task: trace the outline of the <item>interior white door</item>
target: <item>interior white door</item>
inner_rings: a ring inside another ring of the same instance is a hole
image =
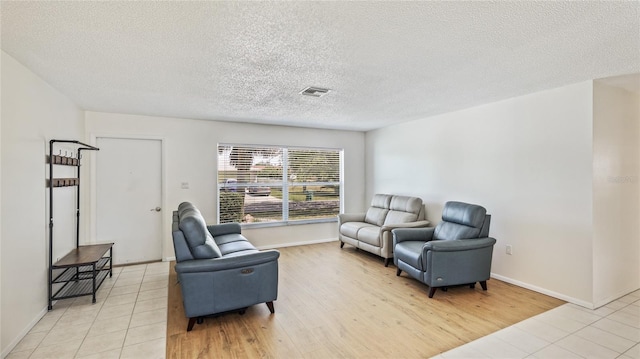
[[[162,144],[161,140],[98,137],[95,142],[100,149],[96,165],[96,230],[97,242],[115,242],[113,249],[114,264],[123,264],[157,260],[162,258],[162,179],[161,172]]]

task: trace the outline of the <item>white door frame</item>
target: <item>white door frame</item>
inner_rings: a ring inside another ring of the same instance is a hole
[[[117,134],[107,134],[93,133],[89,135],[90,140],[90,144],[96,145],[98,138],[119,139],[148,140],[156,140],[160,141],[161,151],[161,206],[162,210],[161,223],[161,233],[162,241],[161,245],[162,251],[161,257],[163,261],[170,261],[173,257],[169,251],[172,247],[168,246],[168,241],[166,228],[169,222],[167,213],[172,214],[172,211],[168,211],[166,204],[167,183],[166,179],[165,162],[166,155],[165,146],[165,138],[157,136]],[[89,196],[90,203],[85,203],[90,209],[90,222],[86,238],[91,238],[86,244],[99,243],[101,240],[97,236],[97,160],[95,156],[99,156],[100,151],[86,151],[91,152],[92,159],[90,163],[90,192]]]

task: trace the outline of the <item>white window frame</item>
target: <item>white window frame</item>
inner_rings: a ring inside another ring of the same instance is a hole
[[[270,222],[240,223],[244,227],[252,228],[267,227],[271,227],[320,223],[337,222],[337,216],[332,218],[302,219],[304,220],[289,219],[289,187],[307,185],[305,186],[327,185],[339,185],[339,200],[338,213],[341,213],[344,206],[344,149],[339,148],[291,146],[282,145],[284,146],[245,144],[237,143],[219,143],[216,148],[219,151],[220,147],[231,147],[235,146],[249,148],[272,148],[282,150],[283,159],[282,162],[282,182],[277,182],[282,184],[282,220]],[[339,155],[339,181],[335,182],[293,182],[289,183],[288,172],[288,168],[289,162],[288,158],[289,150],[329,151],[336,151]],[[220,223],[220,195],[222,188],[218,167],[216,170],[216,181],[217,223]],[[263,183],[257,183],[258,186]]]

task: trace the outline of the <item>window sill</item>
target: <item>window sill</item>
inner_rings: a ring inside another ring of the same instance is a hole
[[[300,225],[317,224],[326,223],[337,222],[337,217],[333,218],[315,219],[306,220],[288,221],[267,222],[247,223],[241,223],[241,228],[258,228],[279,227]]]

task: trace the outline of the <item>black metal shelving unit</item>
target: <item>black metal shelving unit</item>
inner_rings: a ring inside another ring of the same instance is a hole
[[[107,276],[112,276],[113,243],[86,245],[79,245],[80,203],[80,169],[83,150],[97,151],[99,148],[74,140],[60,140],[52,139],[49,143],[49,154],[48,158],[49,170],[49,179],[47,184],[49,188],[49,258],[48,289],[48,309],[52,310],[52,305],[54,300],[90,295],[93,295],[93,303],[96,303],[96,292]],[[54,193],[54,188],[76,186],[76,248],[55,263],[53,262],[54,228],[54,215],[53,211]],[[72,166],[76,168],[76,178],[54,178],[54,165]],[[59,154],[54,156],[54,147],[58,144],[76,145],[77,153],[76,157]],[[54,293],[53,285],[61,285]],[[54,276],[54,270],[61,271]]]

